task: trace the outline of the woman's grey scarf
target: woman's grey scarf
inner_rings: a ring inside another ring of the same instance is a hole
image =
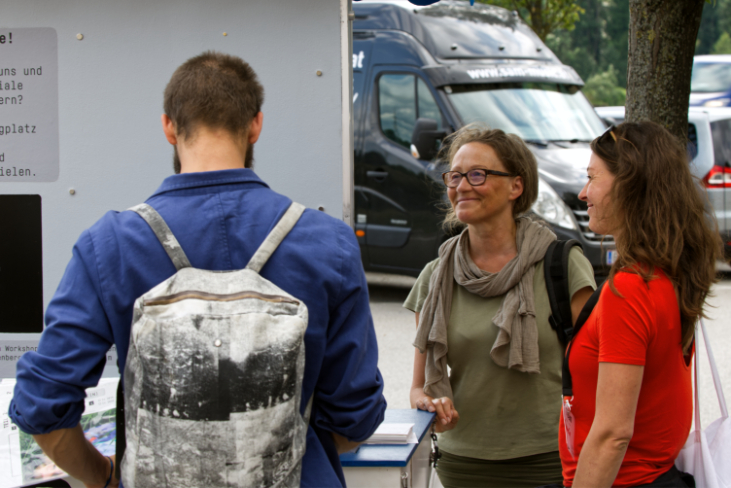
[[[454,281],[472,293],[486,298],[506,295],[492,323],[500,329],[489,355],[497,365],[528,373],[540,373],[540,368],[533,282],[536,263],[542,260],[550,243],[556,239],[555,234],[545,226],[526,217],[522,217],[517,220],[516,239],[517,255],[497,273],[488,273],[478,268],[469,256],[468,245],[469,240],[467,228],[458,236],[447,240],[439,249],[440,262],[430,278],[429,289],[421,311],[416,337],[413,345],[427,354],[424,392],[433,397],[452,397],[452,390],[447,373],[447,327],[450,315]]]

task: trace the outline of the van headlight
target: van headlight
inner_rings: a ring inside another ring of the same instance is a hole
[[[539,178],[538,197],[531,210],[540,217],[551,224],[568,229],[578,230],[578,226],[572,217],[571,211],[554,190],[541,178]]]

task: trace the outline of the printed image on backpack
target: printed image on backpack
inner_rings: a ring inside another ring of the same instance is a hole
[[[125,391],[126,445],[121,472],[125,487],[299,486],[302,458],[305,448],[308,414],[300,415],[301,393],[305,354],[304,337],[307,326],[307,307],[257,273],[288,231],[280,226],[293,226],[302,210],[295,207],[299,212],[294,219],[286,214],[255,255],[247,269],[228,272],[215,272],[186,267],[136,300],[129,352],[124,375]],[[174,250],[177,243],[171,233],[162,238]]]

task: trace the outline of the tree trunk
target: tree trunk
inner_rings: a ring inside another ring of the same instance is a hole
[[[662,125],[677,137],[685,146],[688,134],[687,120],[690,88],[690,82],[695,45],[705,0],[630,0],[629,55],[627,82],[626,121],[649,119]]]
[[[535,33],[544,41],[548,33],[544,20],[542,0],[533,0],[528,2],[527,9],[530,15],[530,24]]]

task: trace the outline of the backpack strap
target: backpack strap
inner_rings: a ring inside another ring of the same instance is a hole
[[[544,277],[551,309],[551,314],[549,318],[549,323],[556,333],[561,343],[565,346],[570,342],[573,331],[571,308],[571,299],[569,285],[569,253],[574,246],[582,246],[577,240],[556,240],[549,245],[544,258]]]
[[[257,250],[245,268],[259,273],[270,257],[297,222],[304,211],[305,207],[299,203],[293,202],[288,209]]]
[[[192,267],[187,257],[182,248],[167,224],[157,211],[148,204],[143,203],[127,209],[137,213],[147,222],[173,263],[177,270],[188,267]]]

